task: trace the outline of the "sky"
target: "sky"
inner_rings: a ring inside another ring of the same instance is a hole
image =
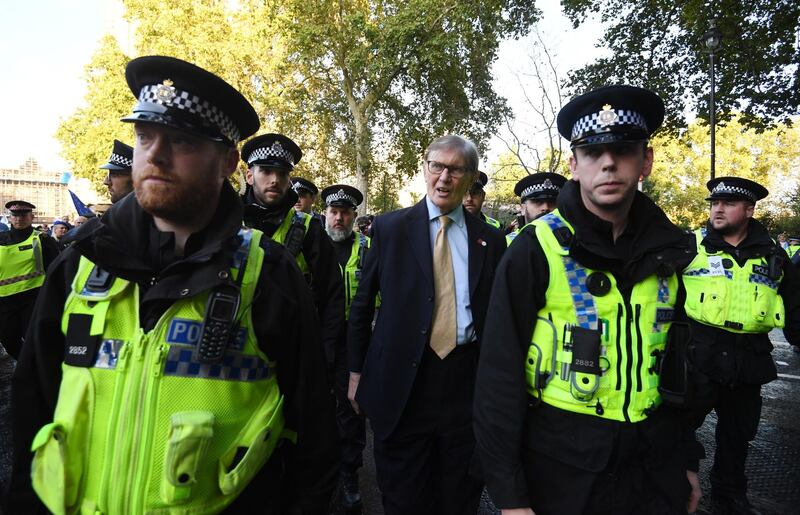
[[[0,82],[0,98],[4,99],[5,122],[0,125],[0,168],[16,168],[29,157],[33,157],[47,170],[68,172],[68,166],[60,154],[60,145],[54,135],[61,120],[67,117],[81,105],[85,94],[83,79],[84,67],[89,61],[103,35],[119,27],[119,4],[111,0],[40,0],[14,3],[13,9],[6,8],[0,21],[0,68],[2,75]],[[539,0],[539,5],[544,14],[539,30],[556,60],[560,76],[565,77],[568,70],[582,65],[600,54],[593,46],[603,32],[598,23],[587,23],[575,31],[561,14],[558,0]],[[529,59],[531,40],[502,42],[498,61],[495,66],[496,88],[514,106],[521,106],[521,96],[516,73]],[[486,157],[487,163],[503,149],[501,141],[493,141]]]

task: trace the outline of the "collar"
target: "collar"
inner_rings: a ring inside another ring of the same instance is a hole
[[[459,205],[451,211],[443,214],[441,211],[426,195],[425,200],[428,212],[428,216],[429,222],[434,220],[444,214],[450,218],[452,222],[461,228],[465,226],[464,211],[461,205]]]

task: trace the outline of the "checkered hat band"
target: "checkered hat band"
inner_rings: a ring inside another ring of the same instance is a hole
[[[294,166],[294,160],[293,156],[290,152],[279,146],[267,146],[263,147],[257,148],[248,156],[247,161],[249,165],[257,161],[272,158],[278,158],[288,162],[290,165]],[[293,185],[293,189],[297,189],[297,186]]]
[[[644,118],[640,113],[629,110],[625,110],[611,109],[617,116],[613,122],[606,124],[602,124],[599,118],[601,111],[587,115],[579,119],[573,126],[571,137],[573,140],[591,131],[596,131],[610,127],[622,125],[631,125],[639,127],[646,131],[648,130]]]
[[[539,183],[528,187],[524,189],[521,193],[520,197],[525,197],[534,193],[545,191],[551,191],[557,193],[560,191],[558,187],[552,184]]]
[[[743,188],[724,184],[723,182],[720,182],[711,192],[712,195],[719,194],[726,194],[743,196],[754,201],[757,201],[756,195],[748,189]]]
[[[110,163],[128,168],[132,168],[132,159],[120,155],[115,153],[112,153],[109,159]]]
[[[221,134],[235,143],[239,143],[240,133],[235,123],[223,112],[215,106],[197,96],[185,91],[172,87],[175,96],[168,100],[160,98],[157,92],[166,86],[160,84],[143,86],[139,94],[139,101],[158,104],[186,111],[197,116],[210,125],[219,129]]]
[[[334,202],[341,201],[345,201],[354,205],[357,205],[356,199],[349,195],[348,195],[342,190],[337,192],[330,195],[326,198],[326,204],[330,205]]]

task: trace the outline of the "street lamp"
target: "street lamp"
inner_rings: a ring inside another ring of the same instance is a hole
[[[715,111],[715,67],[714,56],[721,43],[722,34],[716,27],[716,23],[715,19],[711,19],[709,23],[709,30],[704,34],[703,39],[705,46],[710,58],[710,80],[711,84],[710,99],[710,134],[711,156],[711,166],[710,171],[711,179],[715,179],[715,124],[716,120]]]

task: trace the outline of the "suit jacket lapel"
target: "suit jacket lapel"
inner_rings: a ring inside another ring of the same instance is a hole
[[[433,289],[432,264],[432,252],[430,238],[428,212],[427,206],[424,198],[407,212],[406,218],[407,222],[405,226],[406,232],[412,252],[416,258],[425,277],[426,283]]]
[[[464,215],[467,228],[468,250],[469,284],[470,298],[472,296],[478,283],[486,254],[486,245],[485,234],[487,224],[478,218],[471,215],[465,211]]]

